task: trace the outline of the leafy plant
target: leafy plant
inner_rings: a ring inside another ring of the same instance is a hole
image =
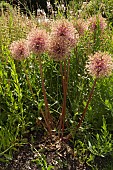
[[[50,165],[48,165],[46,160],[45,155],[43,155],[38,152],[38,158],[32,160],[33,163],[34,161],[37,165],[39,169],[39,165],[42,169],[43,170],[50,170],[54,169],[54,166]]]
[[[110,160],[112,160],[112,156],[113,148],[112,150],[113,143],[112,136],[109,132],[107,128],[106,121],[103,115],[103,124],[101,128],[101,133],[99,133],[95,134],[91,132],[87,133],[88,132],[83,130],[85,129],[81,129],[77,135],[76,133],[76,138],[74,144],[74,155],[82,162],[86,162],[88,166],[95,170],[96,169],[98,170],[99,167],[99,169],[102,168],[109,167]],[[112,166],[112,162],[110,165]],[[82,135],[83,137],[83,138],[81,137]],[[100,162],[102,163],[99,163]]]
[[[113,145],[112,137],[110,133],[109,135],[109,132],[108,132],[105,118],[103,116],[103,126],[102,124],[101,134],[97,133],[96,136],[97,137],[93,139],[91,143],[91,141],[88,141],[88,146],[89,144],[88,148],[92,154],[96,156],[96,155],[99,156],[103,157],[107,155],[108,154],[113,151],[112,147]]]

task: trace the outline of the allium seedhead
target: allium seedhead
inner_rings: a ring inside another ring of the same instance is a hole
[[[66,41],[65,42],[63,38],[51,37],[49,44],[49,53],[50,57],[57,61],[63,60],[68,56],[70,52],[70,48],[67,42]]]
[[[94,15],[93,17],[89,18],[88,22],[89,28],[91,31],[94,31],[99,27],[101,31],[104,31],[105,27],[106,29],[107,24],[105,19],[100,15],[96,16],[98,15]]]
[[[74,27],[72,23],[65,19],[61,19],[63,20],[59,20],[55,22],[54,23],[52,29],[52,36],[60,38],[62,38],[62,41],[64,38],[64,41],[68,41],[68,45],[69,43],[71,47],[75,47],[74,46],[76,42],[76,36],[75,36],[77,32]]]
[[[26,42],[25,40],[21,40],[19,41],[14,41],[10,46],[10,51],[12,55],[13,58],[17,60],[22,60],[29,56],[29,51],[27,47]]]
[[[91,74],[93,76],[98,78],[107,76],[111,74],[113,69],[113,61],[111,57],[108,53],[100,52],[96,52],[93,56],[89,56],[89,59],[86,65],[86,67],[90,75]]]
[[[27,43],[30,51],[34,53],[35,54],[41,54],[45,52],[47,50],[48,46],[48,35],[46,31],[47,30],[33,29],[28,35],[27,39]]]
[[[60,20],[56,21],[53,25],[51,34],[49,44],[49,53],[50,55],[53,59],[58,61],[61,60],[65,59],[70,53],[72,48],[74,48],[75,45],[77,40],[77,34],[76,34],[77,32],[74,27],[73,24],[65,19]]]
[[[75,27],[78,32],[80,36],[84,34],[84,32],[88,30],[88,27],[87,22],[82,19],[78,19],[76,22]]]

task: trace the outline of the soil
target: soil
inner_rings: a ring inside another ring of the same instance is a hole
[[[26,139],[27,137],[27,143],[17,148],[17,151],[14,151],[12,160],[9,162],[8,163],[0,162],[0,170],[90,170],[93,168],[89,167],[86,163],[80,163],[76,156],[74,155],[72,143],[61,140],[58,136],[54,135],[51,138],[40,133],[41,134],[37,134],[37,132],[36,132],[32,134],[27,134]],[[112,165],[112,160],[110,156],[102,158],[96,155],[94,164],[95,164],[98,170],[103,170],[104,166],[105,168],[107,164]],[[33,140],[31,136],[35,137]]]
[[[73,150],[68,144],[64,142],[56,136],[52,136],[52,139],[48,137],[40,137],[36,140],[39,142],[30,143],[26,144],[19,148],[18,147],[18,152],[15,152],[13,156],[13,159],[8,164],[0,163],[0,170],[42,170],[42,167],[48,170],[92,170],[85,164],[86,163],[82,164],[74,157]],[[50,168],[50,169],[48,168],[49,166]]]

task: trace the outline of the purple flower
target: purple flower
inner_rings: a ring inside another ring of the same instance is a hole
[[[99,78],[102,77],[107,76],[112,73],[113,67],[113,60],[109,54],[104,52],[97,52],[92,56],[93,55],[89,56],[89,57],[88,61],[86,65],[86,67],[89,73],[90,74],[95,77]]]
[[[60,38],[52,37],[54,38],[51,37],[49,44],[49,54],[51,58],[57,61],[63,60],[69,55],[70,51],[70,49],[67,42],[65,41],[63,40],[65,39]]]
[[[47,52],[48,44],[48,35],[46,31],[47,30],[34,29],[28,34],[27,41],[27,42],[29,50],[35,54],[41,54],[45,52],[46,50]]]
[[[54,22],[52,29],[52,30],[49,41],[49,51],[50,57],[54,59],[55,60],[60,61],[58,60],[63,60],[68,56],[69,56],[70,53],[72,49],[76,44],[77,40],[76,33],[77,32],[74,27],[72,23],[65,19],[61,19],[63,20],[58,20]]]
[[[70,47],[74,47],[76,43],[76,32],[77,32],[74,27],[72,23],[65,19],[61,19],[63,20],[58,20],[55,22],[54,23],[52,29],[52,34],[51,32],[52,37],[55,37],[60,38],[65,41],[67,41]]]
[[[107,24],[105,19],[100,15],[94,15],[93,17],[89,18],[88,22],[89,28],[91,31],[94,31],[99,27],[101,31],[104,31],[105,27],[106,29]]]
[[[18,41],[14,41],[10,46],[10,51],[13,58],[17,60],[22,60],[29,56],[29,51],[27,47],[26,41],[25,40],[22,40]]]

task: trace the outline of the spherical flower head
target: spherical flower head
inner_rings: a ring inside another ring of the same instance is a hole
[[[112,73],[113,67],[113,61],[111,57],[108,53],[100,52],[96,52],[93,56],[89,56],[88,63],[87,61],[86,67],[89,73],[90,74],[95,77],[98,78],[104,77],[110,75]]]
[[[61,19],[63,20],[57,20],[57,21],[53,23],[52,32],[52,36],[59,37],[57,38],[62,38],[62,41],[64,38],[64,41],[68,41],[68,43],[71,47],[75,47],[74,46],[76,42],[76,34],[77,32],[74,27],[73,24],[66,19]]]
[[[91,31],[95,31],[98,27],[101,31],[104,31],[107,25],[106,20],[100,15],[94,15],[93,17],[89,18],[88,22],[89,28]]]
[[[29,50],[35,54],[41,54],[45,52],[47,50],[48,46],[48,35],[46,31],[47,30],[34,29],[28,34],[27,41],[27,42]]]
[[[50,57],[56,61],[60,61],[64,60],[67,56],[69,56],[70,51],[71,51],[70,47],[66,41],[65,42],[63,38],[51,37],[49,43],[49,53]]]
[[[79,36],[80,36],[84,35],[85,31],[89,30],[88,29],[88,27],[87,22],[82,19],[78,19],[75,24],[75,27],[79,34]]]
[[[10,44],[10,51],[13,58],[17,60],[22,60],[29,56],[29,51],[27,47],[26,40],[21,40],[17,41],[12,42],[11,46]]]

